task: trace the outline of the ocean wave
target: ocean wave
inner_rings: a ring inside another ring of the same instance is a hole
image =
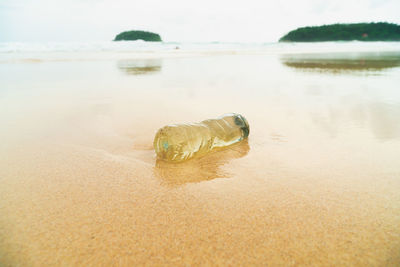
[[[106,42],[48,42],[44,43],[20,42],[0,42],[0,62],[16,62],[25,61],[35,62],[51,60],[82,60],[105,59],[117,59],[126,57],[135,58],[146,58],[169,57],[194,55],[229,54],[253,53],[272,54],[315,53],[348,52],[369,52],[392,51],[400,51],[400,42],[361,42],[357,41],[343,42],[301,43],[237,43],[211,42],[207,43],[197,42],[155,42],[133,41],[122,41],[116,42],[108,41]]]

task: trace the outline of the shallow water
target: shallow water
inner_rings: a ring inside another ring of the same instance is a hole
[[[182,55],[178,57],[124,58],[120,55],[114,59],[13,62],[7,61],[0,64],[0,120],[1,124],[0,169],[0,262],[6,265],[36,266],[51,265],[128,265],[141,264],[196,265],[203,264],[226,265],[387,265],[397,266],[400,261],[400,58],[399,52],[325,53],[258,53]],[[165,124],[200,121],[231,112],[241,113],[250,121],[250,139],[226,150],[180,164],[169,164],[156,160],[152,145],[155,132]]]

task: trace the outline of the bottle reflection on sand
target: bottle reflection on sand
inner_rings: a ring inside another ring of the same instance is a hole
[[[232,160],[241,158],[247,155],[250,149],[247,139],[239,143],[218,151],[210,153],[203,157],[193,159],[180,163],[171,163],[157,159],[154,170],[156,177],[160,178],[163,184],[171,186],[177,186],[189,183],[196,183],[217,178],[227,178],[233,175],[229,171],[223,170],[222,166],[229,163]]]

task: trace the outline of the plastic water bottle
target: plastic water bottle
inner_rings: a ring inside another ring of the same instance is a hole
[[[225,147],[238,142],[248,137],[249,133],[249,125],[246,119],[240,114],[230,113],[214,119],[205,120],[199,123],[176,124],[168,125],[158,130],[153,143],[158,158],[168,161],[175,162],[185,161],[191,158],[201,156],[215,149]]]

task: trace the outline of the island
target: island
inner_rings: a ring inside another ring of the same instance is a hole
[[[299,28],[290,32],[281,38],[278,42],[312,42],[335,41],[350,41],[354,40],[361,41],[400,41],[400,25],[383,22],[376,23],[366,23],[344,24],[335,24],[319,26],[305,27]]]
[[[122,40],[131,41],[140,40],[152,42],[161,42],[162,40],[159,34],[158,34],[151,32],[143,31],[134,30],[130,31],[126,31],[119,34],[115,37],[114,41],[124,41]]]

